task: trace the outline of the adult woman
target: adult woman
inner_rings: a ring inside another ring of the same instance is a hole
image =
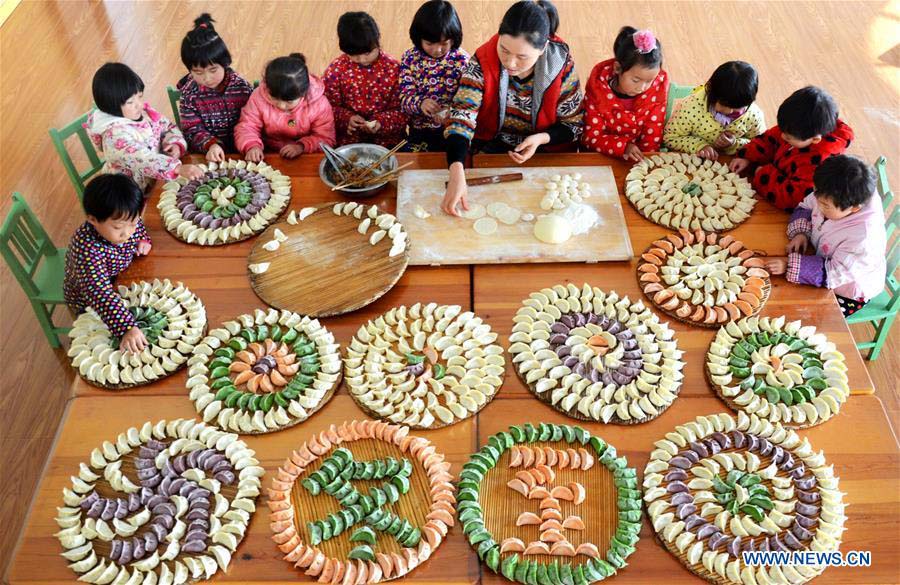
[[[582,119],[582,93],[568,46],[555,35],[559,20],[555,7],[547,0],[533,1],[523,0],[513,5],[504,16],[498,32],[475,52],[470,60],[453,101],[445,133],[450,178],[441,208],[447,213],[457,215],[468,208],[464,168],[465,156],[470,147],[481,152],[507,152],[512,160],[520,164],[531,158],[537,149],[558,150],[568,148],[580,138]]]

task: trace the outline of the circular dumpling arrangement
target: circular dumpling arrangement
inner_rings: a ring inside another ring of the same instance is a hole
[[[455,490],[449,464],[427,439],[410,435],[408,427],[367,420],[347,422],[329,428],[314,436],[291,455],[276,473],[269,491],[270,524],[273,540],[289,562],[320,582],[343,583],[375,583],[401,578],[431,557],[454,524]],[[323,508],[319,500],[329,502]],[[324,514],[322,509],[335,511]]]
[[[639,301],[634,302],[613,292],[608,293],[584,283],[581,289],[570,283],[532,293],[515,315],[509,350],[518,375],[535,395],[561,412],[576,419],[627,424],[645,422],[659,416],[677,397],[683,377],[684,360],[674,338],[674,331]]]
[[[677,319],[701,326],[717,326],[728,321],[758,314],[768,297],[770,286],[769,274],[764,268],[764,260],[731,236],[683,229],[654,242],[641,257],[637,268],[639,281],[645,295],[663,312]]]
[[[235,436],[194,420],[179,419],[131,428],[92,451],[88,463],[81,463],[79,473],[71,478],[72,487],[63,489],[64,506],[58,508],[57,522],[61,529],[56,535],[65,550],[62,554],[81,581],[89,583],[153,583],[175,585],[210,578],[220,570],[226,571],[239,542],[243,539],[260,490],[260,479],[264,473],[252,450]]]
[[[707,373],[715,389],[730,407],[775,422],[779,422],[791,427],[803,428],[824,422],[838,413],[841,406],[850,396],[845,357],[823,333],[817,333],[815,327],[802,325],[800,321],[787,322],[784,316],[773,318],[749,318],[729,323],[720,329],[710,347],[707,357]]]
[[[322,407],[333,394],[341,379],[341,363],[340,348],[333,335],[316,320],[287,311],[257,309],[253,315],[245,314],[210,332],[197,347],[190,361],[187,384],[189,395],[204,420],[234,432],[255,434],[282,430],[305,420]]]
[[[362,326],[351,341],[345,362],[345,375],[352,397],[366,411],[387,420],[420,429],[438,428],[458,422],[475,414],[491,400],[502,385],[505,362],[502,348],[495,343],[497,337],[488,324],[471,312],[462,312],[460,305],[416,304],[410,307],[402,306],[393,309]]]
[[[408,251],[408,235],[403,226],[392,213],[380,213],[376,205],[366,206],[352,202],[338,203],[332,207],[332,212],[336,215],[352,216],[360,221],[357,231],[368,238],[369,243],[374,246],[387,236],[391,241],[389,252],[389,257],[393,257]]]
[[[528,423],[488,437],[488,442],[463,465],[458,484],[458,511],[464,534],[483,562],[493,571],[515,582],[554,585],[595,582],[611,576],[627,565],[626,560],[635,550],[641,527],[641,497],[636,470],[628,466],[626,458],[618,456],[615,448],[580,427],[542,423],[536,426]],[[618,522],[601,521],[595,508],[609,510],[614,499]],[[600,464],[612,475],[612,490],[608,489],[599,469]],[[610,544],[604,552],[599,549],[601,540]],[[602,491],[590,486],[604,485]],[[510,499],[520,504],[508,505]]]
[[[128,286],[118,286],[118,292],[135,321],[146,337],[148,345],[141,353],[126,352],[119,349],[119,338],[114,337],[92,307],[77,317],[69,334],[72,340],[68,353],[72,360],[72,365],[87,382],[107,389],[125,389],[149,383],[174,373],[185,363],[206,329],[206,313],[202,302],[181,283],[174,284],[167,279],[157,281],[137,281]]]
[[[189,181],[182,179],[166,183],[163,188],[158,207],[165,228],[176,238],[189,244],[208,245],[220,245],[241,241],[265,230],[284,210],[290,201],[291,189],[290,178],[264,162],[256,163],[230,159],[220,164],[213,162],[201,166],[205,172],[201,179]]]
[[[823,453],[814,451],[808,440],[776,423],[739,411],[737,420],[726,414],[702,416],[677,428],[656,443],[643,477],[644,498],[652,526],[665,547],[696,574],[714,583],[763,584],[798,584],[806,582],[822,572],[825,566],[785,564],[750,566],[744,563],[742,553],[748,551],[816,552],[827,553],[838,551],[846,519],[842,497],[832,466],[827,464]]]
[[[729,171],[724,164],[684,153],[660,153],[648,156],[641,162],[634,165],[626,177],[625,194],[641,215],[657,224],[676,229],[701,229],[708,232],[726,231],[733,228],[748,218],[755,204],[754,192],[748,181]]]

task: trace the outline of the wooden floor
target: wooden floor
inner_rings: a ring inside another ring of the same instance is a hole
[[[47,128],[62,126],[87,110],[91,104],[90,81],[95,69],[106,60],[126,61],[145,79],[147,100],[166,113],[165,87],[185,74],[178,55],[181,38],[195,16],[215,5],[214,15],[235,59],[234,67],[248,78],[258,78],[267,59],[294,51],[305,52],[313,72],[320,72],[338,50],[334,30],[339,13],[353,9],[370,11],[381,25],[385,50],[398,57],[409,45],[406,30],[419,1],[329,1],[297,2],[21,2],[0,30],[0,194],[22,191],[58,245],[64,245],[82,218],[74,194],[47,136]],[[843,119],[855,128],[857,138],[850,151],[872,162],[881,153],[889,157],[892,183],[900,189],[900,46],[900,4],[888,2],[769,2],[751,5],[737,2],[684,2],[648,3],[560,1],[561,34],[570,44],[582,79],[596,62],[608,57],[615,33],[623,23],[652,28],[663,42],[666,68],[677,83],[701,82],[721,61],[745,59],[760,69],[759,103],[771,124],[780,101],[798,87],[812,83],[827,88],[839,102]],[[62,352],[54,353],[45,342],[21,291],[4,265],[0,298],[0,363],[5,364],[0,392],[0,517],[0,573],[2,576],[69,395],[72,376]],[[456,0],[466,35],[464,47],[472,51],[495,30],[508,2]],[[900,365],[900,326],[895,327],[883,356],[869,368],[878,393],[894,421],[900,414],[897,370]],[[0,212],[5,215],[10,203],[4,194]]]

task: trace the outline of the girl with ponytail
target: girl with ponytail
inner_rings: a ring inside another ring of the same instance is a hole
[[[181,48],[181,58],[189,73],[177,83],[182,95],[179,105],[180,125],[191,151],[206,154],[207,160],[217,162],[225,161],[225,152],[235,152],[233,133],[241,112],[252,92],[251,85],[231,68],[232,58],[226,45],[213,26],[214,21],[209,14],[204,13],[194,21],[194,27],[184,38]]]

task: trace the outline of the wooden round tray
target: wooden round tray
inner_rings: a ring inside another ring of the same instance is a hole
[[[248,265],[268,262],[272,265],[263,274],[254,274],[248,270],[251,286],[258,297],[270,306],[314,317],[327,317],[355,311],[375,301],[392,288],[404,273],[409,261],[408,249],[394,257],[388,256],[392,241],[387,237],[374,246],[369,243],[369,237],[358,232],[359,220],[352,216],[332,214],[333,202],[316,206],[318,210],[295,225],[282,222],[270,226],[257,240],[248,257]],[[275,252],[264,250],[263,245],[273,239],[276,227],[288,237]]]
[[[706,569],[702,562],[692,566],[687,557],[687,550],[681,553],[673,542],[668,542],[653,529],[654,539],[679,560],[682,565],[697,576],[717,585],[730,585],[732,581]],[[760,462],[759,469],[764,469],[772,463],[772,456],[757,452]],[[762,479],[761,485],[766,486],[772,494],[773,485],[770,479]],[[747,452],[745,448],[740,449],[733,447],[724,450],[720,453],[739,452]],[[649,519],[652,528],[653,520],[647,510],[648,504],[644,501],[644,512]],[[659,486],[665,488],[669,483],[664,479]],[[782,447],[787,453],[793,450]],[[753,540],[760,540],[760,537],[752,537]],[[818,512],[814,518],[818,519]],[[808,546],[809,541],[803,543]],[[728,534],[732,534],[729,529]]]
[[[93,467],[86,461],[83,465],[88,465],[93,472],[101,476],[91,484],[98,495],[105,498],[127,498],[128,494],[114,489],[101,471]],[[130,451],[120,455],[116,462],[121,461],[121,473],[139,486],[135,460],[140,456],[140,447],[134,447]],[[235,469],[235,481],[229,485],[221,485],[219,493],[228,500],[230,510],[236,509],[232,504],[240,491],[239,484],[246,480],[237,478],[240,470]],[[166,562],[170,567],[189,558],[198,559],[199,555],[210,556],[209,551],[212,546],[221,546],[209,541],[206,552],[200,553],[188,553],[181,551],[173,558]],[[108,559],[112,546],[111,542],[96,538],[90,541],[99,559]],[[165,439],[160,439],[154,435],[152,439],[169,444],[176,440],[187,440],[189,436],[184,436],[179,432],[174,435],[167,432]],[[220,431],[215,427],[198,421],[193,421],[197,428],[214,429],[217,434],[224,437],[227,433]],[[148,525],[144,524],[134,535],[139,536],[145,532]],[[142,506],[135,512],[127,514],[126,518],[130,518],[146,508]],[[158,575],[161,568],[157,567],[149,571],[143,571],[144,576],[151,571]],[[157,553],[162,554],[167,543],[161,543]],[[246,495],[242,498],[256,501],[258,496]],[[86,517],[82,512],[80,516],[83,525]],[[238,547],[244,536],[237,536]],[[242,440],[235,441],[245,447],[247,446]],[[262,469],[258,469],[257,477],[262,476]],[[224,455],[224,449],[214,449]],[[199,581],[194,578],[189,578],[188,582]],[[233,466],[236,462],[227,457]],[[112,521],[108,521],[109,525],[112,529]],[[259,480],[257,480],[257,486],[261,487]],[[189,451],[181,451],[183,455]],[[117,534],[116,538],[124,538]],[[253,456],[253,450],[248,451]]]
[[[426,439],[409,436],[407,427],[369,421],[351,421],[335,426],[314,436],[296,451],[273,476],[269,504],[272,514],[273,539],[277,543],[290,534],[296,535],[282,545],[286,560],[294,562],[302,569],[309,567],[309,563],[302,563],[303,552],[313,549],[324,556],[324,563],[309,569],[306,574],[321,577],[332,574],[336,563],[375,564],[375,561],[347,561],[350,552],[363,542],[350,542],[350,537],[356,529],[369,525],[365,520],[360,521],[333,537],[313,545],[308,523],[326,519],[328,515],[343,510],[340,502],[324,490],[314,496],[302,485],[303,481],[322,468],[325,461],[338,448],[350,450],[354,461],[371,461],[391,457],[400,461],[406,460],[412,463],[408,492],[394,502],[381,505],[381,509],[394,514],[419,529],[441,525],[445,533],[448,527],[434,514],[435,506],[442,506],[445,521],[454,522],[448,511],[454,502],[449,465]],[[433,554],[440,541],[432,547],[423,529],[419,545],[404,548],[390,533],[376,530],[376,542],[371,547],[376,554],[409,558],[410,553],[420,555],[417,561],[405,571],[382,576],[382,582],[403,577]],[[372,480],[353,479],[349,481],[360,494],[367,494],[369,489],[391,481],[386,477]],[[292,519],[289,525],[275,519],[289,510]]]
[[[685,319],[679,316],[675,312],[663,308],[653,300],[652,296],[644,292],[643,283],[639,280],[642,273],[638,269],[646,262],[638,255],[638,261],[635,267],[635,272],[639,287],[643,296],[653,307],[657,311],[664,314],[674,320],[687,325],[711,329],[718,329],[724,324],[717,322],[709,324]],[[763,296],[760,300],[759,306],[749,315],[743,315],[742,318],[747,317],[758,316],[761,312],[768,300],[771,292],[771,277],[767,277],[763,280],[767,283],[763,289]],[[754,250],[756,256],[765,256],[764,252]],[[648,253],[650,249],[656,247],[652,244],[644,250],[644,253]],[[714,232],[720,234],[723,232]]]
[[[539,577],[538,582],[565,583],[567,576],[554,576],[551,566],[584,573],[587,583],[602,579],[601,573],[615,573],[615,566],[624,567],[637,542],[641,519],[640,496],[636,471],[606,443],[579,427],[542,423],[537,426],[527,423],[489,437],[487,444],[471,456],[460,472],[458,507],[466,538],[489,569],[512,580],[510,571],[515,572],[515,581],[524,582],[518,575],[523,562],[528,575],[535,567],[539,575],[548,568],[547,578]],[[528,550],[535,545],[551,547],[572,546],[568,551]],[[594,566],[597,559],[603,559],[607,569]],[[520,524],[521,515],[531,515]],[[503,563],[516,563],[517,569]],[[611,560],[614,553],[619,561]]]

